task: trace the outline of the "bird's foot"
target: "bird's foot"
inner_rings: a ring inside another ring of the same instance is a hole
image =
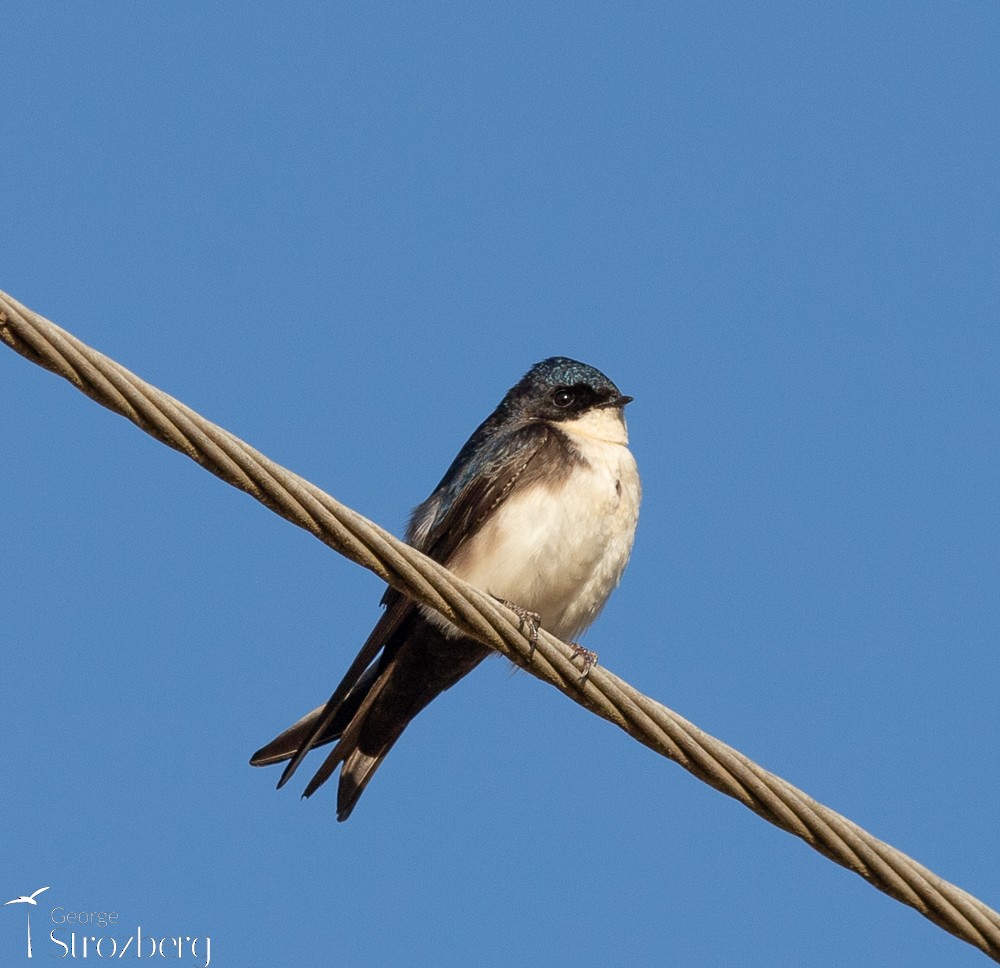
[[[541,626],[541,618],[539,614],[524,608],[516,603],[506,599],[498,598],[499,602],[517,615],[519,622],[519,630],[523,632],[526,625],[530,648],[529,659],[533,657],[538,638],[538,632]]]
[[[583,660],[583,670],[579,681],[585,681],[588,677],[591,670],[597,663],[598,659],[598,653],[587,649],[574,642],[568,643],[574,654],[574,658],[578,657]]]

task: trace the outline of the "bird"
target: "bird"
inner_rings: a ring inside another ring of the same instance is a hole
[[[38,903],[36,899],[39,894],[49,889],[49,887],[44,887],[37,890],[28,896],[20,896],[7,902],[4,902],[4,906],[17,903],[26,903],[37,906]]]
[[[467,440],[431,495],[412,511],[405,541],[515,611],[520,620],[573,644],[587,672],[597,657],[574,641],[593,622],[621,578],[631,552],[642,493],[636,464],[629,447],[624,409],[632,400],[597,368],[559,355],[534,364]],[[283,787],[312,748],[338,741],[302,793],[309,798],[341,766],[337,798],[337,820],[347,820],[374,774],[411,720],[436,697],[470,672],[493,650],[464,634],[434,610],[390,587],[382,597],[384,612],[329,700],[297,721],[251,757],[254,767],[288,761],[277,787]]]

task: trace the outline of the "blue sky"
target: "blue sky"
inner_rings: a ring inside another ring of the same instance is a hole
[[[402,4],[12,4],[5,11],[0,287],[398,534],[478,422],[532,362],[556,353],[592,362],[636,398],[628,417],[645,491],[636,547],[622,586],[585,640],[608,668],[988,902],[1000,902],[997,448],[1000,277],[997,4]],[[497,658],[422,713],[400,741],[347,824],[336,824],[332,789],[306,802],[246,759],[264,741],[329,694],[378,615],[378,581],[5,348],[0,351],[3,703],[0,886],[9,898],[51,884],[35,912],[36,956],[62,953],[47,939],[52,908],[117,911],[126,929],[212,937],[212,964],[227,966],[706,965],[983,964],[981,955]],[[22,909],[0,910],[0,950],[9,965],[24,957]]]

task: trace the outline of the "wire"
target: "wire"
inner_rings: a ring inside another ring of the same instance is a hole
[[[530,673],[550,683],[573,700],[777,826],[797,836],[825,856],[857,874],[888,895],[912,907],[945,930],[1000,961],[1000,913],[758,765],[598,665],[582,680],[569,646],[540,630],[534,652],[514,613],[316,487],[53,324],[0,291],[0,339],[29,360],[61,376],[98,403],[122,415],[165,444],[177,450],[409,596],[437,610],[467,634],[497,650]]]

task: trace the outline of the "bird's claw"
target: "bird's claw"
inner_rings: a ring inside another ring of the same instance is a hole
[[[523,632],[527,624],[530,651],[528,659],[532,658],[537,645],[538,633],[541,626],[541,618],[538,613],[528,610],[516,603],[505,599],[497,599],[500,603],[512,611],[518,618],[518,629]]]
[[[583,670],[579,678],[581,682],[587,679],[592,668],[597,664],[598,658],[598,653],[587,649],[574,642],[568,643],[574,654],[574,658],[578,657],[583,659]]]

